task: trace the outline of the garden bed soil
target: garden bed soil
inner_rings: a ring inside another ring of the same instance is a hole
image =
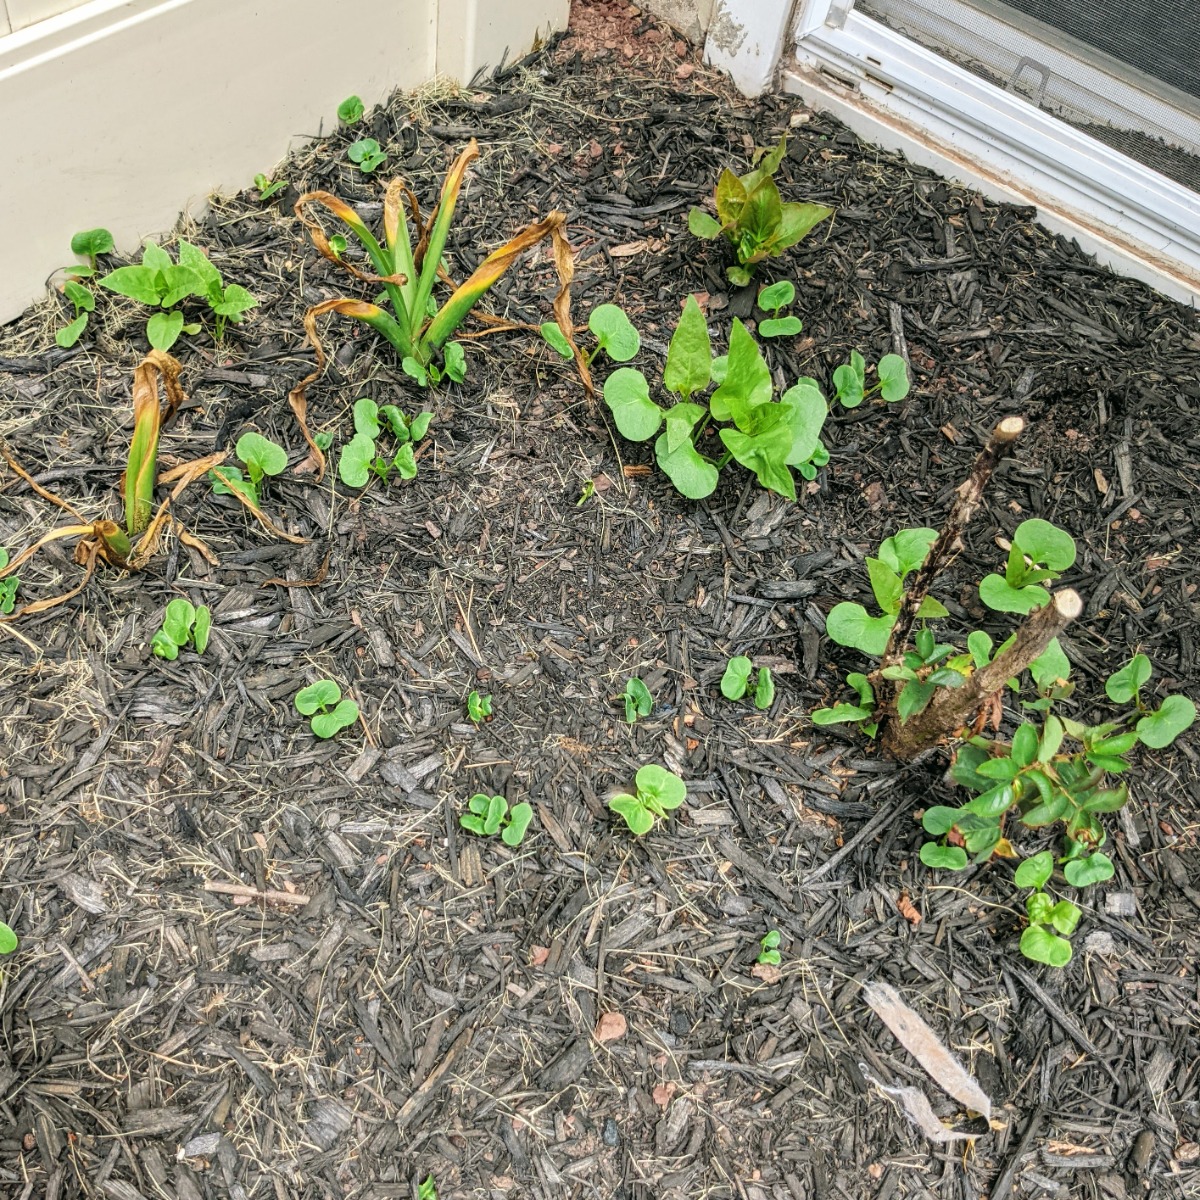
[[[941,594],[968,619],[985,620],[970,584],[1003,560],[997,541],[1030,515],[1067,527],[1081,549],[1068,581],[1088,604],[1064,640],[1077,668],[1082,709],[1134,649],[1152,657],[1157,687],[1197,694],[1200,329],[1194,313],[1100,267],[1022,208],[992,203],[879,150],[788,98],[741,101],[685,45],[623,4],[588,7],[584,30],[473,88],[396,98],[366,122],[427,207],[449,162],[471,136],[481,143],[447,251],[457,277],[528,221],[560,208],[578,256],[574,312],[616,300],[642,330],[642,364],[656,371],[684,296],[699,292],[718,340],[751,302],[724,282],[722,249],[686,233],[686,215],[726,166],[789,133],[783,192],[837,206],[834,219],[763,274],[795,279],[804,332],[767,348],[779,380],[829,375],[851,350],[906,353],[916,385],[906,402],[832,414],[829,466],[790,504],[731,468],[710,501],[684,501],[547,347],[522,333],[471,344],[468,382],[426,397],[368,328],[343,320],[326,326],[331,368],[309,391],[312,426],[345,441],[356,396],[436,411],[416,481],[358,492],[313,474],[285,397],[314,363],[301,326],[306,307],[336,294],[367,294],[315,254],[290,212],[297,190],[326,188],[378,213],[383,183],[350,167],[340,130],[281,165],[287,195],[217,197],[201,225],[181,229],[262,303],[218,348],[203,333],[176,346],[190,402],[163,436],[164,467],[228,447],[251,427],[288,446],[293,467],[266,488],[266,511],[305,545],[276,541],[229,499],[190,487],[176,513],[219,562],[174,539],[141,575],[104,570],[69,604],[0,628],[1,914],[23,939],[0,973],[0,1194],[15,1197],[410,1197],[430,1172],[444,1197],[816,1198],[1200,1195],[1199,784],[1196,737],[1138,759],[1128,812],[1109,821],[1116,878],[1088,893],[1072,963],[1052,972],[1020,958],[1021,898],[1003,861],[953,876],[921,866],[919,811],[950,798],[942,759],[896,767],[849,732],[808,722],[861,660],[824,638],[824,614],[837,600],[865,598],[864,554],[901,526],[937,524],[993,422],[1019,412],[1031,427],[995,480]],[[145,311],[106,295],[78,347],[53,347],[63,304],[51,298],[0,332],[0,432],[21,465],[91,518],[115,513]],[[864,982],[890,982],[960,1055],[996,1106],[972,1149],[929,1143],[872,1081],[925,1086],[940,1117],[964,1121],[863,1002]],[[688,780],[687,805],[641,841],[613,822],[604,799],[652,760]],[[477,790],[532,802],[536,820],[519,850],[464,833],[456,816]],[[148,651],[166,601],[179,595],[213,607],[211,647],[168,663]],[[291,705],[297,688],[328,675],[360,702],[365,724],[318,742]],[[494,289],[489,307],[524,322],[546,320],[556,284],[550,257],[538,252]],[[62,517],[9,470],[0,473],[0,543],[19,550]],[[778,692],[769,712],[722,699],[716,684],[737,652],[774,668]],[[54,596],[79,578],[66,542],[21,570],[21,599]],[[635,673],[656,697],[654,714],[630,728],[616,698]],[[463,715],[470,689],[494,696],[494,719],[477,729]],[[782,933],[780,971],[752,970],[766,930]]]

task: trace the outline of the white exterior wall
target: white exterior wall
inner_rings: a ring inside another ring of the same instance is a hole
[[[498,63],[507,46],[510,62],[528,50],[539,35],[565,26],[570,0],[199,0],[3,0],[0,28],[0,322],[12,319],[41,294],[52,270],[72,261],[69,240],[76,230],[107,226],[124,252],[173,225],[181,209],[199,210],[210,191],[244,189],[257,172],[269,172],[296,141],[333,127],[338,102],[356,92],[369,107],[396,88],[413,88],[441,73],[465,80],[481,65]],[[31,14],[70,9],[19,28]]]

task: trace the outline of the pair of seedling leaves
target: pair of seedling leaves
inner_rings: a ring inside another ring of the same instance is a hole
[[[648,833],[653,827],[656,819],[667,819],[668,813],[682,805],[686,795],[686,786],[680,777],[655,764],[646,764],[637,771],[635,778],[636,794],[617,794],[608,801],[610,809],[622,816],[631,832],[638,836]]]
[[[340,730],[353,724],[359,718],[359,706],[350,698],[343,699],[340,687],[334,680],[323,679],[300,690],[294,698],[295,707],[303,715],[310,717],[310,727],[315,736],[325,739],[335,736]]]
[[[720,690],[728,700],[737,701],[746,696],[750,689],[750,680],[753,673],[753,663],[749,657],[740,655],[730,658],[720,683]],[[761,710],[769,709],[774,700],[775,691],[773,679],[769,668],[761,667],[758,673],[753,699],[756,707]]]
[[[786,152],[786,135],[759,162],[756,168],[740,178],[726,167],[719,178],[714,198],[717,215],[715,219],[701,208],[691,208],[687,226],[692,234],[708,241],[722,236],[732,244],[738,259],[738,265],[727,268],[727,277],[737,286],[746,286],[750,282],[753,266],[764,259],[779,255],[797,243],[818,224],[832,215],[834,210],[828,206],[812,203],[783,202],[773,177]]]
[[[17,592],[19,585],[19,577],[14,575],[0,579],[0,615],[6,615],[12,612],[15,606]],[[7,566],[9,561],[9,554],[6,548],[0,546],[0,570]]]
[[[363,487],[372,472],[386,483],[393,470],[403,479],[414,479],[418,473],[413,447],[425,437],[433,414],[425,411],[408,420],[396,405],[379,405],[371,398],[361,397],[353,403],[355,435],[342,449],[338,466],[339,479],[349,487]],[[400,445],[390,461],[377,453],[376,440],[381,434],[385,424]]]
[[[167,603],[162,624],[151,639],[151,649],[156,656],[173,661],[178,658],[179,651],[190,644],[197,654],[202,654],[208,644],[212,621],[210,609],[206,605],[194,606],[185,598],[176,598]]]
[[[477,794],[468,799],[469,812],[460,815],[460,826],[480,836],[493,836],[498,833],[505,844],[515,847],[521,844],[533,816],[532,805],[522,802],[510,807],[504,796]]]
[[[232,465],[215,467],[209,474],[214,494],[229,494],[236,491],[247,497],[256,507],[260,507],[260,486],[264,478],[281,474],[287,467],[287,453],[282,447],[257,432],[251,431],[241,435],[235,447],[235,453],[247,470],[244,475],[241,468]]]

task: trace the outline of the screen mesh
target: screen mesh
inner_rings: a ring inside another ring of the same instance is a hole
[[[1052,113],[1134,159],[1196,191],[1200,191],[1200,0],[1144,0],[1140,6],[1107,0],[860,0],[854,8]]]

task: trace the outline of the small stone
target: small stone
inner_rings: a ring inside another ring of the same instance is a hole
[[[1180,1143],[1175,1150],[1175,1157],[1178,1162],[1186,1164],[1194,1163],[1200,1160],[1200,1143],[1194,1142],[1186,1141]]]
[[[1087,952],[1101,956],[1108,956],[1116,954],[1116,944],[1111,934],[1106,931],[1097,930],[1088,935],[1084,942],[1084,948]]]
[[[615,1120],[610,1117],[605,1119],[602,1129],[602,1139],[605,1145],[614,1148],[619,1147],[621,1140],[619,1128]]]

